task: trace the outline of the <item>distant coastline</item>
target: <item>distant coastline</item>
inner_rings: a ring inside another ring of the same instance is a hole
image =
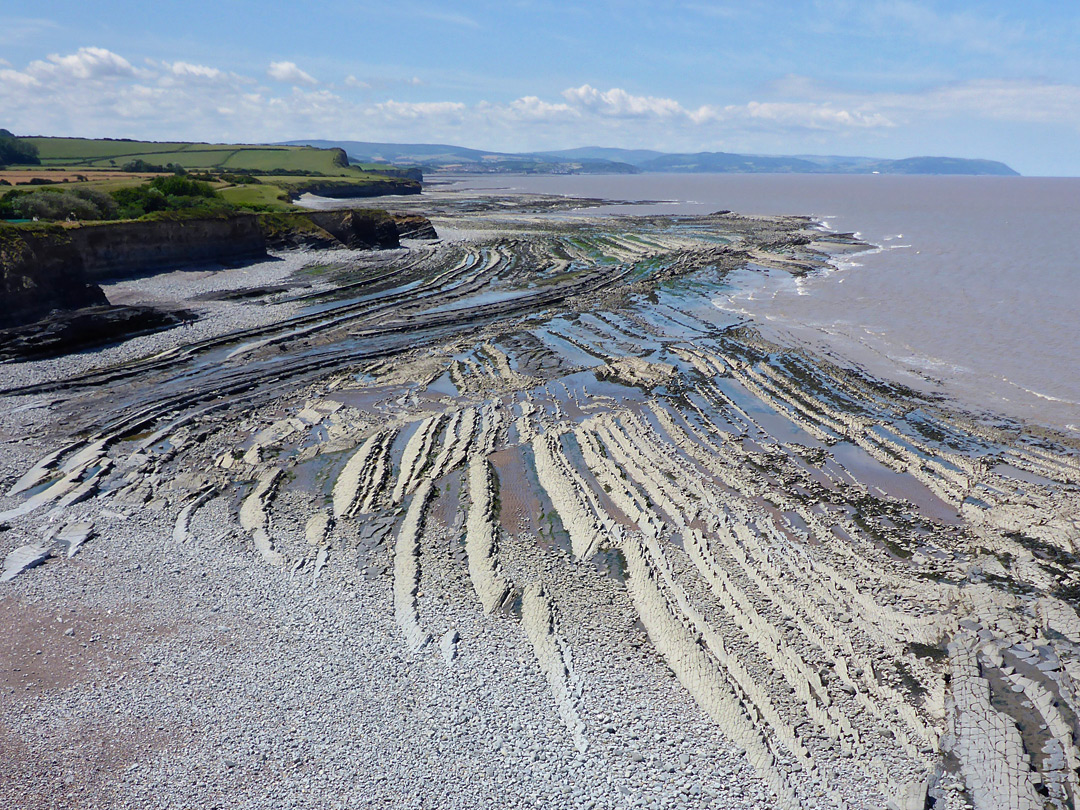
[[[1000,161],[942,156],[919,156],[900,159],[885,159],[861,156],[813,155],[780,156],[719,152],[667,153],[651,150],[591,147],[543,152],[509,153],[481,150],[446,144],[383,143],[340,140],[294,140],[279,145],[304,146],[342,150],[354,165],[377,164],[404,167],[419,167],[426,174],[450,173],[457,174],[536,174],[751,173],[954,175],[1020,176],[1018,172]]]

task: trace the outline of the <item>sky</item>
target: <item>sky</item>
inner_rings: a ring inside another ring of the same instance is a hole
[[[453,144],[514,153],[594,145],[679,151],[862,155],[885,158],[937,155],[1001,160],[1027,175],[1080,176],[1080,2],[934,2],[930,0],[740,0],[736,2],[606,0],[578,3],[520,0],[450,2],[335,0],[139,0],[39,0],[29,3],[0,2],[0,125],[18,134],[259,143],[304,138]]]

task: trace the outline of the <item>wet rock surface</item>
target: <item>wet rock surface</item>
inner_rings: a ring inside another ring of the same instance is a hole
[[[117,306],[105,305],[55,313],[39,321],[0,331],[0,362],[55,357],[129,339],[138,335],[171,328],[185,323],[194,318],[192,313],[185,311],[165,311],[147,306]]]
[[[15,567],[41,549],[37,567],[12,574],[0,601],[9,652],[0,652],[0,739],[7,767],[0,800],[25,806],[450,807],[924,808],[1075,807],[1078,787],[1080,464],[1068,438],[969,413],[764,337],[710,304],[731,270],[750,265],[813,273],[828,246],[801,218],[567,218],[565,199],[473,200],[450,194],[433,220],[443,239],[379,252],[296,253],[247,276],[175,277],[154,293],[205,308],[198,329],[143,348],[3,367],[1,540]],[[261,287],[271,291],[256,297],[205,294]]]

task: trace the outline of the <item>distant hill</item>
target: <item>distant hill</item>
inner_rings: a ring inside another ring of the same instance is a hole
[[[290,146],[314,146],[325,149],[336,148],[344,150],[353,164],[386,163],[399,166],[418,166],[426,172],[576,174],[581,173],[636,173],[640,170],[628,163],[599,158],[559,156],[543,153],[506,153],[480,150],[445,144],[408,144],[320,140],[300,140],[285,142]]]
[[[542,152],[542,154],[565,160],[604,160],[623,163],[638,166],[649,160],[663,156],[665,153],[656,150],[638,149],[633,150],[608,147],[600,147],[592,146],[571,149]]]
[[[899,160],[883,161],[871,165],[871,170],[884,174],[922,174],[945,175],[980,175],[1019,176],[1018,172],[1001,162],[987,160],[944,157],[913,157]]]
[[[353,164],[363,165],[371,163],[421,167],[427,173],[534,173],[557,174],[665,172],[678,173],[798,173],[972,175],[1019,176],[1011,167],[996,161],[947,157],[916,157],[892,160],[861,156],[813,155],[776,156],[719,152],[667,153],[651,150],[594,146],[532,153],[509,153],[481,150],[446,144],[414,144],[319,140],[297,140],[285,144],[344,149]]]
[[[793,157],[760,156],[715,152],[702,152],[693,154],[666,154],[642,163],[640,169],[650,172],[711,173],[808,173],[821,171],[820,167],[808,161]]]

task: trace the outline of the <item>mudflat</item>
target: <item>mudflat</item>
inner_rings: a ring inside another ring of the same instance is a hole
[[[1080,466],[1074,441],[1048,430],[979,415],[765,336],[711,302],[736,269],[760,267],[806,275],[859,244],[798,217],[589,217],[586,199],[449,192],[398,202],[430,216],[441,239],[407,240],[402,250],[283,252],[274,262],[104,285],[110,301],[195,311],[196,321],[91,352],[0,366],[3,554],[11,552],[0,587],[2,802],[22,807],[724,807],[1072,807],[1078,794]]]

